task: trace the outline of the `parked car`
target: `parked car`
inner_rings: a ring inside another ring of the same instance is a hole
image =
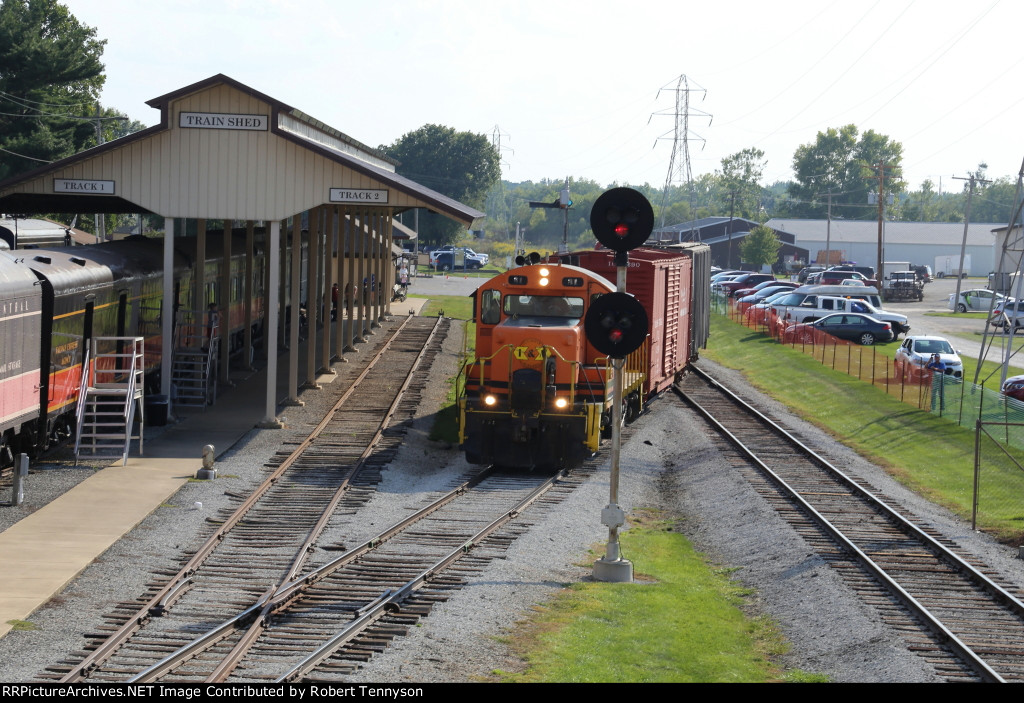
[[[774,312],[772,304],[783,298],[791,292],[791,289],[783,289],[746,308],[744,312],[747,325],[767,323]]]
[[[997,302],[993,311],[993,317],[991,321],[992,326],[998,329],[1001,328],[1009,331],[1011,322],[1015,330],[1019,330],[1024,327],[1024,301],[1013,301],[1006,300]]]
[[[716,284],[718,288],[728,297],[735,297],[736,291],[743,289],[751,288],[765,281],[774,281],[775,277],[771,274],[749,273],[750,274],[741,275],[729,281]]]
[[[882,303],[877,290],[871,287],[831,286],[804,285],[794,290],[789,294],[773,302],[773,306],[780,317],[791,321],[790,324],[801,322],[809,322],[834,312],[847,311],[846,307],[837,309],[834,303],[818,302],[824,297],[853,300],[865,300],[880,310]]]
[[[866,286],[876,286],[877,282],[864,276],[859,271],[831,269],[821,273],[817,280],[818,284],[823,285],[841,285],[844,280],[854,279],[863,281]]]
[[[449,251],[436,252],[436,256],[432,252],[431,264],[441,271],[448,271],[463,268],[463,262],[455,260],[455,252]],[[472,270],[481,268],[484,265],[478,260],[472,259],[466,256],[464,260],[465,269]]]
[[[430,253],[430,261],[431,265],[438,265],[438,259],[445,254],[450,254],[453,258],[456,251],[464,251],[467,268],[480,268],[487,264],[489,260],[489,255],[484,253],[478,253],[467,247],[456,247],[452,245],[446,245],[434,250]]]
[[[831,270],[840,271],[855,271],[861,274],[866,279],[871,280],[875,280],[875,268],[868,266],[863,266],[844,264],[832,267]]]
[[[739,299],[738,304],[739,309],[742,310],[751,305],[759,303],[767,298],[784,291],[788,292],[793,290],[800,285],[795,282],[779,281],[772,281],[762,287],[759,286],[756,290]]]
[[[815,273],[819,273],[825,270],[825,266],[817,266],[813,265],[804,267],[798,272],[797,281],[800,283],[806,283],[808,276]]]
[[[754,286],[749,288],[742,288],[734,291],[734,297],[740,299],[756,293],[766,288],[782,286],[794,289],[800,285],[798,283],[789,281],[781,281],[772,279],[761,282]]]
[[[951,294],[948,299],[948,308],[959,312],[978,311],[982,311],[987,312],[993,308],[992,301],[993,296],[995,296],[997,305],[1002,301],[1011,299],[987,289],[971,289],[969,290],[961,291],[958,303],[954,306],[954,300],[956,293]]]
[[[1018,375],[1007,378],[1002,385],[1001,389],[1001,393],[1006,396],[1013,399],[1024,402],[1024,375]]]
[[[711,287],[714,292],[729,294],[723,287],[727,283],[734,281],[752,274],[754,272],[744,271],[727,271],[712,277],[711,282]]]
[[[836,313],[853,313],[866,315],[891,325],[894,339],[910,330],[908,319],[905,315],[887,312],[871,304],[868,300],[850,296],[813,295],[805,298],[799,305],[786,308],[785,317],[791,323],[809,323]],[[867,290],[866,286],[856,290]]]
[[[911,269],[915,272],[918,280],[922,283],[932,282],[933,278],[931,267],[927,265],[912,265]]]
[[[896,376],[905,380],[919,380],[927,374],[926,367],[933,354],[938,354],[946,367],[945,373],[959,379],[963,378],[963,363],[957,352],[945,338],[933,336],[908,336],[901,345],[895,354],[894,365]]]
[[[803,342],[814,342],[817,336],[814,332],[820,332],[842,339],[856,342],[863,345],[871,345],[877,342],[889,342],[895,338],[891,325],[864,314],[834,313],[811,323],[793,325],[787,328],[784,335],[784,341]]]

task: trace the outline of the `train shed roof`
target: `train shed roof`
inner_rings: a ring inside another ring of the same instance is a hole
[[[484,214],[396,173],[393,159],[300,111],[221,74],[147,101],[161,112],[160,122],[149,128],[0,182],[0,212],[141,212],[173,217],[249,220],[280,220],[320,205],[333,204],[397,212],[422,206],[469,226]]]

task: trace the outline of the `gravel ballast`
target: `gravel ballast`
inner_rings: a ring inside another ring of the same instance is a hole
[[[680,515],[684,531],[715,566],[735,568],[734,578],[756,591],[750,600],[750,612],[773,616],[793,645],[783,665],[826,674],[834,681],[937,681],[924,659],[909,652],[903,642],[775,512],[724,459],[701,420],[664,398],[637,422],[623,454],[620,503],[625,510],[656,508]],[[352,678],[356,681],[457,682],[488,680],[495,670],[519,670],[523,665],[500,640],[538,604],[556,595],[568,583],[591,577],[592,548],[603,544],[608,532],[600,523],[600,510],[608,501],[608,462],[567,499],[538,515],[536,523],[470,585],[458,591]],[[83,647],[83,632],[93,632],[116,604],[143,594],[151,573],[194,544],[204,520],[229,504],[224,492],[248,489],[263,478],[263,465],[285,441],[297,438],[316,422],[327,407],[330,393],[305,393],[306,407],[286,409],[289,430],[253,431],[218,462],[219,480],[187,484],[30,618],[33,630],[11,632],[0,641],[0,681],[31,681],[45,668]],[[350,543],[419,506],[471,470],[457,449],[426,439],[436,411],[444,402],[462,344],[459,328],[455,324],[434,364],[418,416],[372,499],[360,509],[357,520],[338,519],[324,538],[324,544]],[[701,361],[701,365],[746,397],[768,404],[770,414],[797,430],[805,441],[852,474],[859,476],[979,557],[1009,581],[1022,583],[1022,564],[1013,550],[995,543],[891,480],[884,472],[755,392],[736,374]],[[32,501],[45,501],[88,475],[88,470],[65,467],[32,473],[27,488]],[[0,528],[10,525],[20,508],[0,508]]]

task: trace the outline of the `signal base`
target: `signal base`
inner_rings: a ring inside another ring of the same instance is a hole
[[[594,562],[593,573],[595,580],[603,582],[616,583],[629,583],[633,581],[633,564],[629,561],[624,559],[610,560],[602,558]]]

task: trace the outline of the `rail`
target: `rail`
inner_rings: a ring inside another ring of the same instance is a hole
[[[207,539],[177,573],[173,576],[132,614],[127,617],[118,629],[61,678],[62,682],[77,682],[88,677],[113,655],[152,617],[163,615],[185,591],[185,585],[225,539],[225,535],[241,523],[253,508],[279,481],[282,477],[316,441],[322,435],[345,404],[359,388],[360,383],[367,377],[403,329],[417,318],[407,317],[400,323],[390,341],[384,344],[305,440],[294,449]],[[319,536],[333,508],[331,507],[310,532],[290,568],[288,579],[292,578],[310,552],[309,545]],[[388,420],[394,412],[394,404],[383,423],[374,436],[374,440],[379,439]],[[261,609],[273,593],[267,593],[252,608]],[[442,321],[439,317],[424,347],[436,333]],[[335,506],[344,489],[340,487],[330,505]],[[360,461],[364,462],[372,449],[372,445],[366,448]]]
[[[700,403],[676,387],[676,391],[713,425],[807,514],[884,584],[912,612],[953,649],[985,680],[999,682],[1005,680],[918,600],[904,589],[886,570],[862,550],[831,521],[822,514],[775,470],[770,467],[739,437]],[[700,369],[694,368],[695,374],[724,396],[733,404],[794,446],[814,464],[838,480],[850,491],[870,504],[903,532],[924,545],[933,553],[1020,618],[1024,618],[1024,603],[902,515],[875,494],[860,485],[776,423],[748,404]]]

